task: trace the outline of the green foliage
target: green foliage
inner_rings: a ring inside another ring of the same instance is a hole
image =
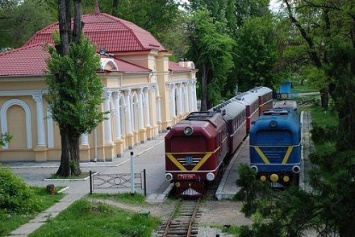
[[[33,193],[29,186],[20,178],[12,173],[10,169],[2,167],[0,167],[0,184],[1,182],[0,191],[0,209],[4,209],[8,212],[30,212],[34,211],[34,207],[36,206],[36,202],[33,198]]]
[[[300,69],[300,73],[302,78],[311,84],[313,88],[323,88],[327,87],[330,82],[329,78],[325,71],[321,69],[311,65],[309,66],[302,66]]]
[[[312,118],[313,118],[311,134],[312,141],[318,145],[323,144],[329,142],[336,142],[338,137],[337,135],[338,133],[338,120],[337,116],[335,112],[330,110],[325,110],[319,107],[315,107],[312,111]]]
[[[3,135],[1,132],[0,137],[0,146],[4,146],[6,144],[11,141],[12,137],[12,135],[8,133],[4,133]]]
[[[209,16],[209,12],[206,10],[199,10],[194,13],[188,28],[188,34],[191,45],[187,53],[187,57],[195,62],[196,68],[199,68],[198,76],[198,80],[201,85],[208,85],[207,91],[202,91],[202,100],[208,100],[209,106],[220,103],[222,96],[221,92],[226,82],[226,77],[228,73],[233,67],[233,63],[231,51],[235,43],[233,40],[220,29],[224,27],[223,23],[214,21],[214,19]],[[205,86],[201,86],[202,90]]]
[[[146,237],[151,236],[152,231],[156,228],[160,221],[156,218],[148,217],[135,213],[127,212],[106,204],[98,202],[91,202],[85,199],[82,199],[72,204],[69,208],[62,212],[55,218],[30,235],[31,237],[38,236],[83,236],[81,237],[90,236],[123,236],[132,237],[139,236]]]
[[[261,195],[270,195],[271,189],[266,185],[265,185],[256,179],[256,172],[250,168],[248,164],[241,164],[238,168],[239,177],[235,184],[240,187],[240,191],[236,194],[235,199],[239,201],[243,201],[244,204],[241,211],[248,217],[249,217],[255,213],[259,207],[263,206],[263,203],[257,198]]]
[[[102,94],[103,88],[100,78],[96,75],[96,70],[100,68],[99,57],[95,55],[95,48],[86,37],[82,37],[77,44],[71,44],[70,48],[70,52],[68,56],[60,56],[53,47],[49,47],[49,52],[51,57],[47,62],[47,66],[50,73],[46,78],[49,89],[47,99],[52,112],[53,119],[58,122],[60,126],[70,126],[72,134],[80,134],[89,132],[95,128],[103,119],[104,113],[100,112],[98,109],[103,100]]]
[[[0,236],[6,236],[12,231],[31,220],[40,212],[45,210],[61,199],[65,195],[62,193],[55,193],[55,195],[49,194],[46,188],[42,187],[30,187],[31,193],[31,198],[25,200],[25,207],[16,208],[16,210],[7,209],[3,208],[0,209]],[[0,168],[0,173],[2,173],[4,168]],[[15,182],[9,181],[13,183]],[[1,193],[0,197],[2,197]]]
[[[317,223],[319,228],[324,228],[324,233],[330,233],[334,231],[340,233],[345,232],[349,232],[353,234],[355,230],[353,214],[355,213],[355,204],[354,200],[355,196],[354,190],[355,186],[354,180],[355,176],[354,168],[355,160],[355,151],[348,151],[344,152],[334,151],[336,152],[319,155],[312,157],[312,162],[318,165],[316,169],[313,169],[310,175],[311,180],[310,182],[316,193],[318,193],[316,205],[319,209],[316,217]],[[345,236],[352,236],[351,235],[342,235]]]
[[[236,70],[239,88],[239,91],[244,91],[248,90],[256,85],[260,85],[272,87],[275,82],[275,77],[273,70],[276,65],[278,58],[276,44],[276,39],[274,35],[274,31],[275,27],[271,17],[265,17],[252,18],[246,19],[243,25],[238,32],[238,36],[236,50]]]
[[[56,20],[56,16],[55,11],[47,0],[28,0],[24,1],[15,0],[11,1],[1,1],[0,8],[0,48],[16,48],[22,46],[35,32],[52,23]]]

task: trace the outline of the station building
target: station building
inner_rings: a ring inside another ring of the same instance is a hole
[[[80,156],[81,162],[99,161],[109,161],[122,155],[124,151],[148,140],[155,139],[158,135],[183,118],[189,113],[197,110],[196,87],[196,71],[193,61],[169,62],[170,53],[147,31],[130,22],[97,11],[93,14],[83,15],[82,20],[84,24],[83,32],[97,48],[97,52],[100,56],[101,66],[97,70],[97,74],[100,78],[104,87],[103,96],[104,100],[99,110],[109,112],[103,122],[93,131],[89,134],[82,134],[80,140]],[[45,96],[49,87],[45,84],[46,66],[46,60],[49,56],[45,46],[52,43],[52,33],[59,28],[58,22],[39,31],[26,43],[22,47],[9,51],[0,54],[0,133],[9,132],[13,137],[11,142],[0,148],[0,162],[15,161],[32,161],[36,162],[59,161],[61,154],[61,138],[57,124],[52,119]]]

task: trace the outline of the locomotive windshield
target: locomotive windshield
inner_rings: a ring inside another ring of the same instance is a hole
[[[268,131],[270,130],[264,130],[266,131],[261,131],[257,132],[256,140],[256,144],[259,145],[272,145],[277,144],[282,146],[283,145],[292,145],[292,135],[290,131],[286,130],[281,130],[275,131],[277,130]]]
[[[197,152],[206,151],[207,149],[207,143],[205,137],[201,136],[186,136],[182,137],[173,137],[171,141],[171,152]]]

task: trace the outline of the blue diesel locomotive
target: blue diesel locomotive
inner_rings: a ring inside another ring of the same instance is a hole
[[[289,107],[286,106],[267,110],[255,121],[254,125],[250,131],[249,140],[250,138],[250,165],[257,173],[257,178],[264,182],[270,182],[271,186],[277,188],[286,188],[292,185],[299,185],[299,176],[301,169],[301,126],[300,119],[295,108],[291,106]]]

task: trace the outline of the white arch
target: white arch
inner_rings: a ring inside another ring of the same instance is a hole
[[[7,128],[7,116],[6,118],[7,111],[10,107],[14,105],[18,105],[24,109],[26,118],[26,134],[27,148],[30,149],[32,148],[32,138],[31,119],[31,112],[29,107],[24,101],[17,99],[13,99],[6,101],[3,105],[0,111],[1,125],[1,129],[2,133],[6,133],[8,131]],[[2,147],[5,149],[8,149],[8,144],[5,144],[6,145]]]
[[[114,61],[113,59],[109,58],[101,58],[100,61],[100,65],[101,63],[100,68],[103,70],[116,71],[118,70],[118,66],[117,65]]]

